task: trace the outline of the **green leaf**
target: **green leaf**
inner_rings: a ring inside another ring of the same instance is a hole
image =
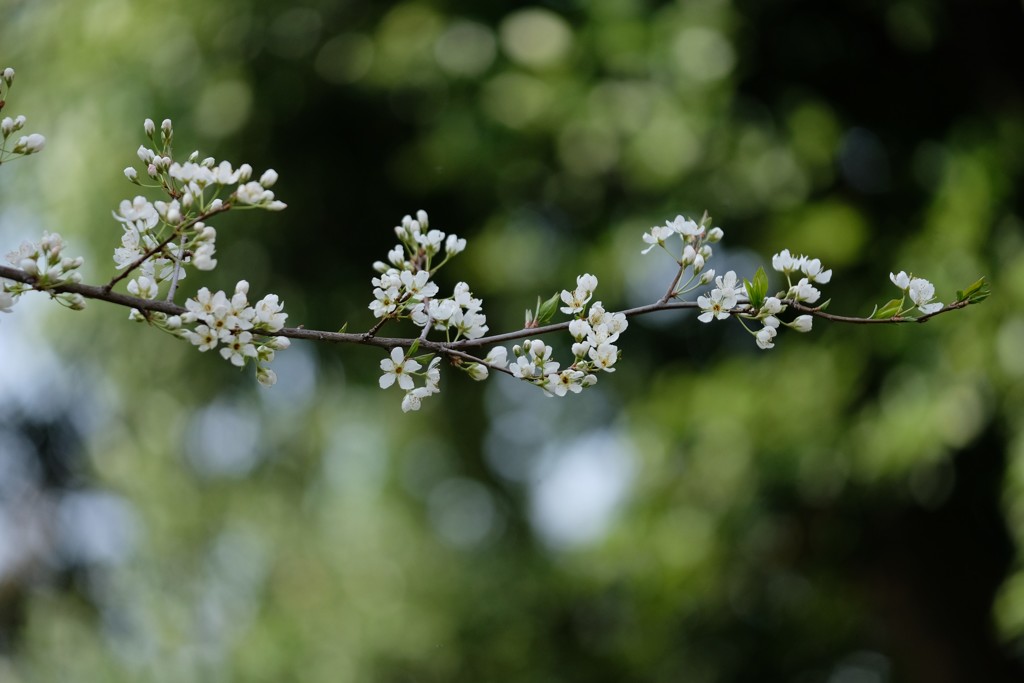
[[[957,291],[957,302],[967,301],[972,304],[979,303],[988,297],[991,293],[990,287],[984,276],[972,284],[966,289],[962,291]]]
[[[831,303],[831,299],[828,299],[817,307],[817,310],[821,311],[825,311]]]
[[[760,266],[752,282],[745,279],[744,284],[752,309],[760,309],[764,302],[768,289],[768,281],[764,268]]]
[[[902,309],[904,302],[903,298],[898,299],[892,299],[880,308],[876,307],[876,309],[870,317],[873,319],[888,319],[897,315]]]
[[[346,332],[348,326],[348,322],[347,322],[337,331],[342,334]]]
[[[560,294],[556,293],[547,300],[538,305],[536,320],[539,325],[545,324],[550,321],[558,310],[560,301]]]
[[[409,349],[410,350],[406,353],[406,357],[409,357],[415,354],[419,347],[420,343],[420,339],[418,338],[413,341],[413,342]]]

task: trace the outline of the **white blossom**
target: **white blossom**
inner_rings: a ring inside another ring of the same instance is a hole
[[[406,359],[402,348],[397,347],[391,350],[390,357],[380,361],[380,369],[385,372],[379,379],[379,384],[382,389],[386,389],[397,382],[400,388],[410,392],[414,388],[414,382],[411,374],[422,367],[418,362],[412,359]]]
[[[923,314],[931,314],[943,308],[943,304],[939,302],[933,302],[935,295],[935,288],[929,281],[922,278],[911,278],[907,291],[911,300],[919,309]]]

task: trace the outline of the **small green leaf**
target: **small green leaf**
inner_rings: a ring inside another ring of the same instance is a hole
[[[957,302],[966,301],[972,304],[981,302],[989,296],[991,292],[989,284],[984,277],[983,277],[972,284],[965,290],[957,292]]]
[[[897,315],[902,309],[904,301],[902,297],[899,299],[892,299],[880,308],[876,307],[876,311],[871,316],[872,319],[888,319]]]
[[[419,347],[420,343],[420,339],[418,338],[413,341],[413,342],[409,349],[410,350],[406,353],[406,357],[409,357],[415,354]]]
[[[744,286],[753,309],[760,309],[764,302],[768,289],[768,283],[766,274],[762,266],[759,268],[752,281],[744,279]]]
[[[347,322],[337,331],[342,334],[346,332],[348,326],[348,322]]]
[[[536,319],[538,324],[544,324],[550,321],[558,310],[560,301],[560,294],[557,293],[539,305]]]
[[[817,307],[817,310],[822,311],[826,310],[827,308],[830,304],[832,299],[828,299]]]

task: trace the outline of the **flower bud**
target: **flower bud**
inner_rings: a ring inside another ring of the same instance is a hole
[[[257,379],[259,383],[265,386],[272,386],[276,383],[277,379],[276,373],[265,366],[257,366]]]
[[[0,123],[0,131],[5,139],[7,137],[15,130],[14,125],[14,120],[9,117],[4,117]]]
[[[799,316],[789,324],[789,327],[795,331],[803,333],[808,332],[812,329],[813,319],[811,315],[802,315]]]
[[[464,367],[470,378],[476,381],[482,381],[488,378],[489,374],[489,371],[487,367],[478,363],[472,363]]]
[[[2,77],[7,86],[10,87],[14,79],[15,74],[15,70],[10,67],[6,67],[3,71]]]
[[[155,153],[149,149],[144,146],[140,146],[137,151],[137,155],[144,164],[152,164],[155,158]]]
[[[28,136],[21,137],[14,146],[14,152],[26,155],[36,153],[42,150],[45,145],[45,137],[39,134],[35,133]]]
[[[152,119],[146,118],[144,121],[144,130],[145,134],[149,137],[153,136],[155,132],[155,125]]]
[[[707,241],[712,243],[716,243],[720,241],[724,236],[724,231],[718,227],[714,227],[708,232],[707,237]]]
[[[278,179],[278,175],[276,171],[272,169],[269,169],[260,176],[259,183],[263,188],[268,188],[274,185]]]
[[[172,121],[169,119],[164,119],[161,124],[161,129],[163,137],[165,140],[170,138],[173,134],[172,125]]]
[[[124,170],[124,174],[128,180],[135,184],[138,184],[138,175],[137,170],[133,167],[126,167]]]

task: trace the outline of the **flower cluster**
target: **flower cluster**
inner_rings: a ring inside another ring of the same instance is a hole
[[[0,121],[0,163],[14,157],[25,156],[40,152],[44,148],[46,141],[43,135],[36,133],[19,136],[13,140],[13,148],[7,149],[8,142],[14,134],[22,130],[26,123],[26,118],[23,114],[12,117],[3,117]],[[7,67],[0,72],[0,110],[1,112],[14,81],[15,73],[13,68]]]
[[[420,210],[414,217],[406,215],[394,230],[400,242],[388,253],[387,262],[379,261],[373,265],[379,276],[372,279],[374,300],[367,306],[378,320],[370,335],[390,320],[408,319],[422,329],[419,338],[407,352],[395,347],[381,363],[380,387],[385,389],[396,385],[406,393],[402,405],[404,411],[419,409],[423,399],[439,391],[439,358],[436,351],[419,356],[415,355],[421,341],[426,341],[431,331],[444,332],[445,344],[482,339],[488,330],[480,299],[473,297],[468,284],[459,281],[450,297],[438,298],[439,287],[430,279],[451,258],[465,250],[466,240],[430,228],[427,212]],[[492,369],[504,372],[541,387],[548,396],[564,396],[596,383],[595,371],[613,372],[620,353],[615,343],[628,325],[624,314],[607,312],[600,301],[591,304],[598,281],[591,273],[578,276],[574,290],[564,290],[542,305],[539,300],[536,312],[527,311],[526,328],[532,328],[548,321],[562,302],[561,311],[575,317],[567,325],[575,341],[572,347],[574,359],[569,368],[559,371],[560,365],[551,359],[552,348],[538,340],[514,347],[515,361],[508,363],[508,352],[504,346],[495,347],[482,359],[463,352],[452,357],[452,363],[476,381],[487,379]],[[416,386],[414,378],[421,376],[425,379],[423,386]]]
[[[772,256],[773,269],[784,274],[787,280],[787,288],[769,297],[767,277],[763,269],[759,269],[753,280],[741,283],[735,272],[730,270],[723,276],[716,278],[716,287],[706,296],[698,296],[697,303],[702,312],[697,318],[702,322],[736,317],[753,337],[758,348],[765,350],[774,348],[774,341],[781,326],[786,326],[798,332],[809,332],[812,328],[813,317],[806,314],[800,315],[789,321],[784,321],[778,316],[788,309],[787,301],[808,304],[818,301],[821,292],[811,283],[824,284],[831,280],[832,270],[823,270],[819,259],[802,256],[793,256],[787,248]],[[761,329],[753,330],[747,321],[755,321],[761,323]],[[794,274],[803,275],[794,284],[793,279]]]
[[[904,292],[904,297],[909,297],[913,305],[909,308],[917,307],[920,312],[926,315],[932,314],[942,309],[944,304],[935,301],[935,289],[932,283],[925,279],[914,277],[901,270],[898,274],[890,273],[890,279],[894,285]],[[901,299],[901,310],[894,315],[902,315],[909,311],[902,309],[902,303],[905,299]]]
[[[680,215],[660,226],[653,227],[641,237],[649,246],[640,253],[647,254],[655,247],[660,247],[673,257],[680,268],[679,275],[673,283],[667,298],[676,298],[710,282],[716,273],[713,269],[705,270],[706,262],[711,259],[713,252],[712,244],[719,242],[724,235],[723,229],[716,227],[709,227],[712,219],[705,213],[699,223]],[[669,242],[674,235],[680,238],[679,247],[671,248]],[[683,282],[682,277],[687,272],[691,273],[689,278]]]
[[[78,269],[83,263],[82,257],[63,257],[64,242],[58,233],[45,233],[38,243],[23,241],[17,250],[10,252],[6,255],[7,261],[23,271],[35,280],[31,285],[17,282],[5,283],[0,291],[0,310],[9,311],[15,300],[22,294],[33,289],[50,290],[61,285],[78,283],[82,280]],[[63,305],[74,310],[82,310],[85,306],[85,299],[81,294],[66,292],[56,293],[50,295]]]
[[[272,334],[283,328],[287,315],[283,310],[283,305],[273,293],[250,306],[247,298],[249,285],[244,280],[237,283],[233,296],[229,297],[223,290],[212,293],[205,287],[201,288],[195,297],[186,301],[187,313],[166,318],[162,327],[169,330],[176,330],[178,335],[196,346],[203,352],[219,348],[220,355],[237,367],[244,367],[251,359],[257,363],[257,380],[268,387],[276,382],[276,374],[265,365],[274,359],[275,351],[290,347],[290,339]],[[191,330],[184,325],[195,325]]]
[[[574,291],[563,290],[559,297],[566,305],[560,311],[576,315],[568,324],[568,329],[574,340],[571,349],[575,360],[567,368],[560,370],[560,364],[551,359],[553,348],[537,338],[512,347],[515,360],[508,366],[513,376],[541,387],[547,396],[564,396],[570,393],[578,393],[597,382],[596,372],[615,372],[614,366],[621,354],[615,343],[629,325],[624,313],[608,313],[600,301],[594,302],[587,311],[586,305],[592,297],[597,284],[597,278],[589,273],[577,277],[577,287]]]
[[[388,252],[387,262],[377,261],[372,266],[380,275],[371,279],[374,298],[368,307],[379,321],[378,326],[390,320],[408,319],[422,329],[421,338],[425,339],[431,330],[444,332],[446,341],[481,338],[487,331],[486,315],[482,312],[482,300],[473,296],[468,283],[457,282],[451,296],[438,299],[439,287],[431,278],[452,258],[465,250],[466,240],[430,227],[428,214],[420,209],[415,218],[407,214],[393,231],[400,242]],[[413,387],[412,374],[423,367],[414,359],[396,358],[396,354],[402,354],[401,349],[393,349],[391,359],[382,360],[381,369],[385,371],[380,382],[382,389],[396,384],[395,378],[400,375],[397,385],[407,393],[403,401],[403,410],[417,410],[424,398],[438,392],[440,359],[427,354],[428,367],[421,375],[427,379],[425,386]]]
[[[173,159],[173,126],[169,118],[163,121],[158,132],[153,120],[146,119],[142,128],[154,147],[140,146],[136,153],[152,183],[142,183],[135,167],[127,167],[123,173],[132,183],[144,187],[159,188],[167,195],[168,201],[152,201],[141,195],[122,201],[113,216],[122,226],[121,246],[114,250],[116,268],[130,271],[137,268],[141,276],[129,283],[129,291],[145,298],[156,298],[161,283],[171,280],[171,290],[186,275],[185,267],[189,265],[206,272],[216,267],[216,230],[205,222],[209,217],[233,208],[253,207],[276,211],[286,207],[269,188],[277,181],[277,173],[271,169],[264,172],[258,181],[251,181],[253,170],[247,163],[234,168],[230,162],[207,157],[201,160],[197,151],[191,153],[183,164]]]

